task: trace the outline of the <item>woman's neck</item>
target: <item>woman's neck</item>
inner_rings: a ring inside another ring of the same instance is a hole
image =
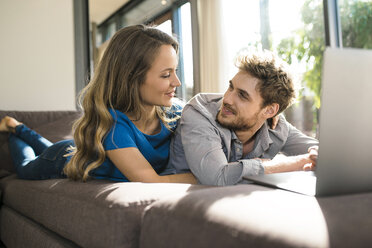
[[[145,111],[141,114],[141,118],[139,119],[136,118],[136,115],[130,113],[126,113],[129,118],[134,124],[141,132],[149,135],[153,135],[159,132],[161,129],[160,121],[157,115],[155,106],[151,108],[144,108]]]

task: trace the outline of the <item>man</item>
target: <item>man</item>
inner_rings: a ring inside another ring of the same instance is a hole
[[[295,96],[295,92],[291,76],[273,55],[268,52],[241,57],[237,64],[239,71],[230,81],[228,90],[223,94],[199,94],[189,101],[183,109],[182,116],[171,144],[170,158],[169,165],[175,167],[178,173],[191,171],[201,184],[214,185],[231,185],[245,182],[242,176],[313,169],[316,163],[318,141],[305,135],[288,123],[280,113],[290,106]],[[273,118],[278,121],[274,129],[270,128]],[[278,153],[285,154],[275,157]]]

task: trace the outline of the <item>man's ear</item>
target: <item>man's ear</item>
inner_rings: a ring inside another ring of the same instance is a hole
[[[264,113],[264,114],[267,119],[270,118],[274,117],[277,113],[279,109],[279,104],[275,103],[274,103],[272,104],[271,104],[265,107],[266,109]]]

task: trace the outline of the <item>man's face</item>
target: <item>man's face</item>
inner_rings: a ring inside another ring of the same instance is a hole
[[[245,72],[239,71],[230,82],[227,90],[224,95],[223,102],[217,116],[217,122],[227,128],[237,131],[245,131],[254,128],[259,129],[266,119],[263,113],[265,109],[261,107],[263,100],[256,88],[256,86],[259,80]]]

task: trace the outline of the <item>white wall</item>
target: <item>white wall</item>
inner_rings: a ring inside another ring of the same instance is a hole
[[[75,78],[74,45],[73,6],[73,0],[0,0],[0,105],[0,110],[75,110]]]

